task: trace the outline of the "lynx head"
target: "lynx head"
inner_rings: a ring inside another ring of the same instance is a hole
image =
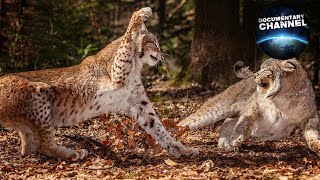
[[[303,69],[299,62],[295,59],[283,60],[278,60],[270,58],[264,61],[260,68],[258,72],[254,74],[255,81],[257,84],[257,90],[259,93],[264,94],[265,98],[274,97],[281,90],[285,92],[290,92],[299,90],[296,88],[307,88],[300,85],[306,85],[307,78],[306,74]]]
[[[159,43],[157,39],[152,33],[145,31],[139,33],[138,41],[137,42],[139,58],[140,60],[141,58],[142,62],[147,64],[150,66],[154,66],[160,61],[164,61],[163,53],[161,52]]]

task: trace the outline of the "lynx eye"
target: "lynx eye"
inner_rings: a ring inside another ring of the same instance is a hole
[[[156,59],[158,58],[152,55],[149,56],[154,60],[158,60]]]
[[[139,58],[142,58],[144,56],[144,52],[142,51],[140,52],[139,53]]]

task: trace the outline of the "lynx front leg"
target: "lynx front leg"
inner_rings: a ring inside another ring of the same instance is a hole
[[[238,119],[239,118],[227,118],[221,126],[220,136],[218,142],[218,148],[223,149],[228,149],[226,150],[232,149],[230,145],[230,139],[234,129],[237,123]]]
[[[316,117],[309,119],[306,124],[304,130],[304,135],[308,146],[311,150],[315,152],[320,156],[320,148],[319,125],[319,119],[317,114]]]
[[[38,145],[38,152],[42,153],[48,156],[56,158],[61,158],[66,160],[75,161],[83,159],[88,155],[88,151],[84,149],[73,150],[62,146],[58,146],[55,141],[54,138],[53,128],[49,125],[48,124],[44,124],[39,127],[37,127],[37,131],[35,132]]]
[[[191,156],[189,155],[194,155],[198,154],[198,151],[192,148],[188,148],[183,145],[183,144],[177,141],[166,131],[158,117],[152,107],[149,101],[145,99],[132,106],[130,110],[131,114],[138,122],[141,127],[156,140],[160,143],[161,147],[167,149],[170,153],[176,157],[180,157],[182,155]]]
[[[32,126],[29,127],[34,133],[37,144],[37,151],[51,157],[60,158],[67,160],[71,160],[73,161],[80,160],[87,156],[89,152],[84,149],[73,150],[62,146],[57,145],[54,139],[54,135],[53,128],[51,122],[52,122],[51,111],[51,99],[54,95],[49,86],[45,84],[41,83],[35,83],[35,92],[33,93],[30,101],[31,105],[28,117],[30,117],[29,121]]]
[[[145,8],[139,9],[141,10],[135,12],[132,16],[128,27],[127,30],[124,35],[119,48],[118,48],[112,64],[111,71],[111,86],[107,88],[111,91],[112,90],[114,90],[123,87],[127,79],[132,65],[132,61],[134,57],[135,49],[135,44],[137,40],[140,31],[147,31],[147,30],[144,23],[152,14],[152,12],[151,8],[147,7]]]
[[[255,120],[258,118],[259,114],[259,108],[258,104],[254,103],[253,103],[243,109],[247,109],[247,111],[240,115],[240,116],[236,124],[235,125],[232,133],[229,140],[231,146],[233,147],[237,147],[241,145],[243,141],[245,141],[248,137],[249,136],[252,129],[252,126]]]
[[[258,114],[258,109],[254,108],[253,107],[250,111],[240,116],[240,117],[235,126],[230,138],[230,142],[232,147],[237,147],[241,145],[243,141],[245,141],[248,137],[249,136],[252,129],[252,125],[255,119],[257,118]]]
[[[225,104],[219,102],[218,100],[214,99],[211,101],[218,101],[218,102],[214,103],[214,104],[210,101],[203,105],[199,110],[182,121],[178,123],[178,126],[187,126],[192,130],[196,130],[210,125],[225,119],[232,116],[237,113],[233,105],[231,105],[227,108],[226,109]]]

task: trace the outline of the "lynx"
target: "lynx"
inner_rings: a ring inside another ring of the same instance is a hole
[[[138,121],[139,125],[166,149],[175,156],[196,154],[197,150],[187,148],[179,142],[178,142],[166,131],[153,108],[147,96],[141,81],[141,70],[144,63],[153,66],[163,59],[159,44],[155,36],[146,29],[144,22],[151,16],[152,12],[151,8],[146,7],[135,12],[132,16],[128,27],[124,35],[111,43],[95,55],[87,57],[81,64],[75,66],[62,68],[18,73],[4,76],[0,78],[0,124],[18,131],[21,141],[21,153],[24,154],[39,152],[52,157],[75,161],[85,158],[88,154],[87,150],[78,148],[75,150],[57,145],[54,139],[54,128],[64,126],[70,126],[81,122],[95,116],[103,114],[107,112],[114,112],[126,114],[131,116]]]
[[[221,127],[220,137],[218,143],[219,148],[233,149],[238,147],[249,137],[266,140],[275,140],[289,136],[291,132],[295,127],[299,127],[303,128],[305,138],[310,149],[320,155],[319,124],[319,120],[316,107],[314,91],[305,71],[303,69],[299,62],[295,59],[284,60],[268,59],[261,64],[261,69],[256,73],[251,72],[247,67],[243,67],[243,63],[236,63],[235,70],[238,77],[245,78],[227,89],[222,93],[214,97],[202,106],[198,111],[179,123],[180,126],[187,126],[191,129],[198,129],[220,121],[224,121]]]

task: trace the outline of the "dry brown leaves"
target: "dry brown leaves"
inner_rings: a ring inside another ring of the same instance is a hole
[[[155,140],[140,127],[137,122],[133,120],[129,117],[116,118],[109,114],[105,116],[101,116],[99,120],[105,123],[106,129],[106,133],[108,133],[108,137],[101,142],[104,144],[110,146],[114,149],[119,151],[138,148],[147,149],[145,148],[151,149],[155,152],[160,153],[162,149]],[[177,124],[180,121],[178,117],[171,120],[168,118],[163,118],[161,121],[165,128],[176,138],[178,138],[189,130],[187,127],[178,127]]]
[[[77,162],[67,162],[37,154],[25,156],[20,156],[19,147],[20,141],[16,133],[0,130],[0,179],[210,179],[306,179],[312,177],[319,180],[320,166],[320,158],[306,147],[305,141],[299,133],[294,133],[291,138],[274,142],[248,141],[238,152],[225,152],[217,149],[217,141],[219,134],[211,130],[205,130],[197,132],[188,132],[188,129],[175,126],[178,122],[200,107],[206,99],[216,93],[215,89],[191,88],[181,90],[177,89],[158,91],[149,91],[148,96],[154,100],[154,107],[160,115],[163,124],[172,135],[188,146],[197,147],[200,151],[199,156],[193,159],[187,158],[176,159],[170,156],[146,133],[129,117],[112,115],[102,116],[96,120],[88,121],[80,125],[69,128],[60,128],[56,133],[57,143],[74,149],[78,145],[89,150],[90,154],[87,159]]]

